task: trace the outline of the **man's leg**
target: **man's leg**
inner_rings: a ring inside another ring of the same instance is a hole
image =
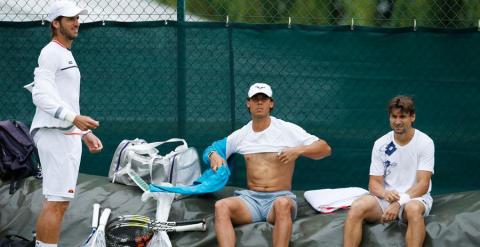
[[[238,225],[250,223],[252,222],[251,214],[248,207],[244,201],[238,197],[232,197],[220,200],[215,203],[215,230],[219,246],[224,247],[234,247],[236,239],[233,224]]]
[[[406,243],[408,247],[418,247],[422,246],[425,238],[425,224],[424,220],[423,215],[425,211],[425,207],[420,201],[416,200],[412,200],[405,205],[403,215],[403,219],[408,223],[407,227],[406,238]]]
[[[292,199],[288,197],[280,197],[274,200],[272,211],[268,217],[268,222],[274,225],[273,232],[273,246],[277,247],[282,246],[288,246],[292,231],[292,210],[295,210],[294,203]]]
[[[56,244],[59,242],[61,226],[64,214],[69,205],[69,201],[49,201],[45,200],[43,206],[43,207],[37,220],[36,229],[36,239],[44,243],[52,244]]]
[[[362,229],[364,221],[375,222],[380,220],[383,212],[377,200],[374,196],[370,195],[366,195],[354,201],[348,213],[344,228],[344,234],[343,239],[344,243],[344,247],[355,247],[360,245],[362,236]]]
[[[43,192],[46,198],[37,220],[36,228],[37,240],[47,244],[57,244],[60,238],[61,226],[64,215],[69,205],[70,200],[73,198],[77,180],[82,151],[81,137],[77,135],[65,135],[64,131],[56,129],[40,128],[34,136],[35,143],[38,149],[38,153],[42,168],[43,182],[42,180]]]

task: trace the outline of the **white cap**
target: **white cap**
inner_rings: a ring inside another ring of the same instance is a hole
[[[248,92],[248,98],[250,98],[255,95],[259,93],[262,93],[266,95],[271,98],[273,94],[271,87],[268,84],[264,83],[254,83],[250,88]]]
[[[47,17],[47,21],[52,22],[59,16],[72,17],[79,15],[83,15],[88,14],[88,10],[78,7],[74,2],[66,0],[62,0],[60,1],[55,1],[50,7],[49,13]]]

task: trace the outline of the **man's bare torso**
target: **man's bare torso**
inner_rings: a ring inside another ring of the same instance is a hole
[[[272,191],[287,190],[291,190],[292,179],[295,163],[293,162],[286,164],[282,163],[278,158],[278,153],[258,153],[254,154],[248,154],[244,155],[246,163],[247,175],[247,187],[252,190],[257,191],[263,191],[267,192]]]

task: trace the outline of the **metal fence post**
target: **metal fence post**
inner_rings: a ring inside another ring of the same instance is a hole
[[[235,129],[236,120],[235,107],[236,102],[235,97],[235,87],[234,66],[234,54],[232,41],[233,37],[232,36],[233,28],[227,24],[226,27],[228,30],[228,38],[229,60],[229,72],[230,94],[230,101],[231,123],[231,131],[233,132]],[[227,19],[228,21],[228,17],[227,15]]]
[[[177,90],[178,124],[178,137],[185,137],[186,113],[186,80],[185,76],[186,70],[185,66],[186,60],[185,62],[186,56],[185,51],[186,47],[185,28],[185,0],[177,0],[177,64]]]

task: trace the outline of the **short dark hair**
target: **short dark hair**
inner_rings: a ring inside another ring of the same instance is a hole
[[[388,112],[390,115],[394,108],[395,109],[399,109],[403,113],[407,113],[411,115],[415,114],[415,103],[412,97],[403,95],[398,95],[393,98],[389,101],[388,108]]]

